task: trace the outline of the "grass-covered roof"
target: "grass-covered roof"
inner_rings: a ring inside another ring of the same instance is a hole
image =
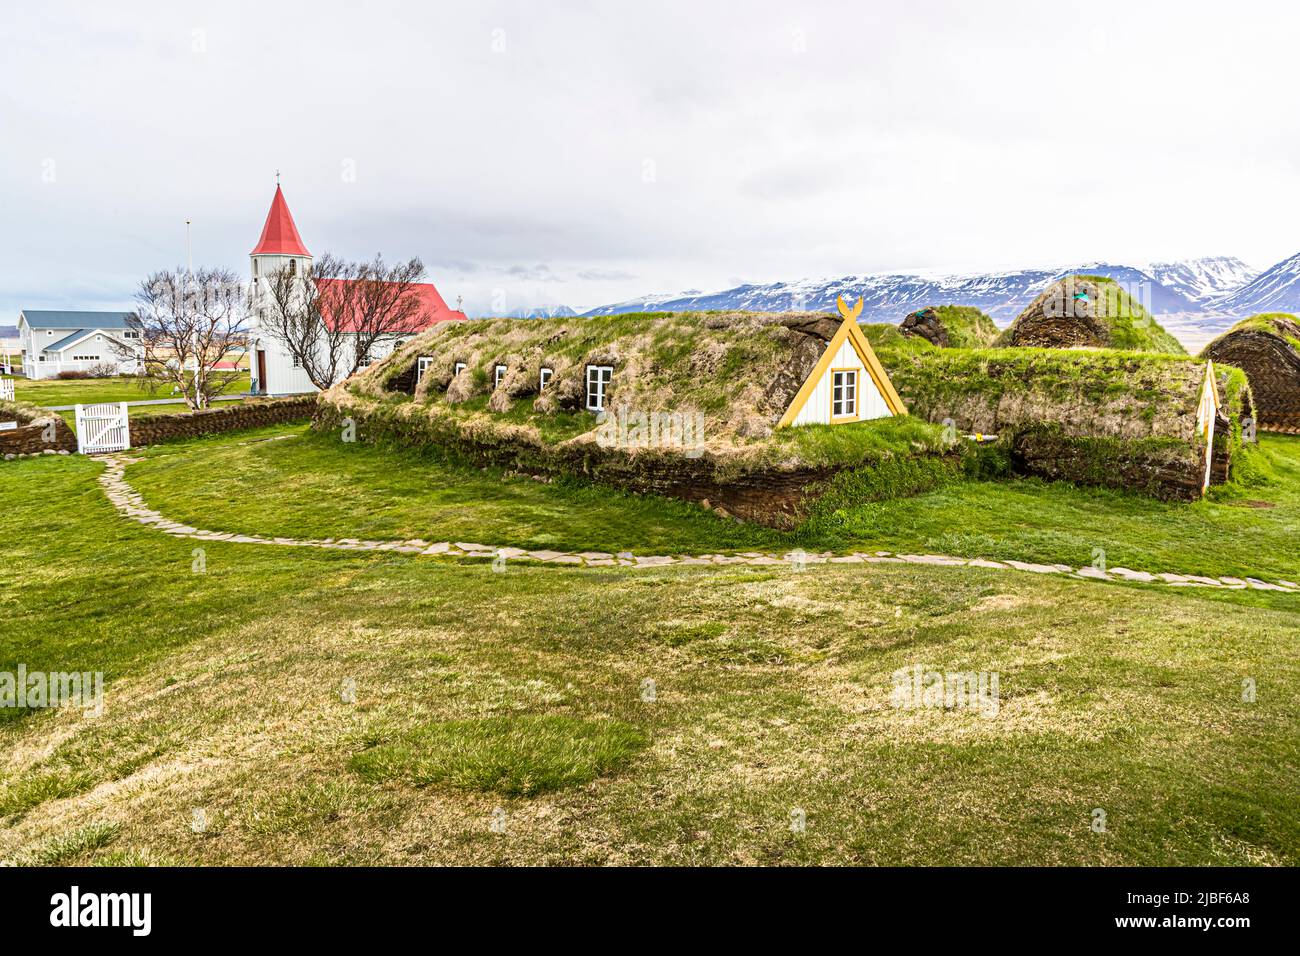
[[[492,319],[440,324],[403,345],[390,357],[330,391],[328,399],[349,398],[387,407],[391,414],[449,423],[483,441],[503,440],[547,446],[596,440],[597,416],[584,408],[587,366],[608,364],[615,369],[605,399],[606,411],[700,416],[703,445],[710,455],[741,455],[789,466],[845,463],[943,447],[942,430],[917,420],[779,429],[775,427],[840,325],[839,317],[818,313],[689,312],[629,314],[532,320]],[[541,368],[552,370],[546,389],[540,389]],[[498,365],[507,368],[499,388],[493,386]],[[427,367],[416,386],[416,367],[423,358]]]
[[[1186,355],[1185,350],[1171,334],[1161,327],[1143,305],[1114,280],[1104,276],[1074,275],[1055,282],[1024,309],[1013,323],[1003,331],[994,344],[998,346],[1060,348],[1109,348],[1122,350]]]
[[[1192,439],[1205,368],[1204,361],[1187,357],[1106,349],[1070,350],[1039,348],[941,349],[917,338],[906,338],[890,327],[868,326],[866,330],[876,352],[913,415],[938,423],[950,418],[961,429],[995,434],[1006,428],[1045,423],[1059,425],[1069,433],[1129,439],[1164,437],[1186,442]],[[1245,375],[1225,364],[1217,368],[1219,393],[1229,414],[1239,417],[1251,402]]]
[[[955,305],[942,305],[918,310],[906,316],[898,328],[904,335],[921,337],[940,347],[973,348],[987,347],[993,343],[999,332],[992,319],[975,307]]]
[[[1255,397],[1260,427],[1271,430],[1300,433],[1300,323],[1294,315],[1283,313],[1265,313],[1244,319],[1206,346],[1201,357],[1239,367],[1248,377]]]

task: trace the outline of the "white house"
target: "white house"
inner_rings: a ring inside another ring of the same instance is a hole
[[[282,395],[317,391],[289,349],[268,332],[257,328],[258,315],[276,273],[283,268],[306,276],[313,258],[302,241],[281,190],[278,184],[259,242],[250,254],[254,328],[250,343],[251,391],[256,394]],[[420,331],[438,322],[466,319],[464,312],[450,309],[432,283],[415,285],[414,290],[420,304],[420,315],[413,331]],[[403,340],[396,337],[389,341],[376,342],[365,365],[386,357]],[[332,316],[329,320],[346,324],[350,318],[346,316]]]
[[[844,320],[779,422],[777,427],[798,426],[812,424],[838,424],[906,414],[906,408],[857,321],[863,305],[861,298],[851,310],[840,297],[838,304]]]
[[[24,310],[19,314],[18,329],[24,375],[31,379],[52,378],[64,371],[88,371],[97,367],[110,366],[121,375],[139,372],[139,355],[138,332],[128,328],[129,313],[119,312]]]

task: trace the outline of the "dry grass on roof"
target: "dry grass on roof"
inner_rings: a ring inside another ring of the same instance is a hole
[[[394,356],[350,382],[353,395],[387,401],[407,383],[405,378],[421,356],[432,360],[413,398],[418,404],[485,411],[499,416],[560,415],[584,412],[587,367],[606,364],[614,369],[605,403],[606,409],[703,416],[706,436],[725,445],[767,438],[816,363],[840,322],[836,317],[811,313],[775,314],[714,312],[643,314],[540,320],[496,319],[443,324],[405,344]],[[549,368],[553,374],[544,393],[539,390],[541,368]],[[500,388],[494,387],[496,366],[506,369]]]

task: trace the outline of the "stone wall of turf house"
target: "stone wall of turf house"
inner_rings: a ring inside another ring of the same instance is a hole
[[[18,402],[0,402],[0,423],[17,423],[17,428],[0,431],[0,460],[8,460],[31,455],[69,453],[77,451],[77,441],[74,432],[58,414],[30,404]]]
[[[130,421],[131,445],[138,447],[226,432],[306,420],[311,418],[315,410],[317,400],[315,395],[224,405],[189,413],[133,417]]]

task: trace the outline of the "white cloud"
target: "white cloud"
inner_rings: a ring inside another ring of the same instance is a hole
[[[137,4],[124,10],[60,3],[0,11],[0,30],[10,41],[0,67],[0,198],[7,227],[0,241],[0,324],[24,305],[120,305],[143,274],[184,261],[184,218],[193,217],[195,261],[243,269],[264,217],[278,168],[308,248],[353,256],[424,257],[445,296],[483,303],[504,288],[513,304],[560,301],[581,308],[647,293],[724,286],[741,273],[755,281],[882,270],[1005,267],[1082,260],[1151,260],[1223,252],[1267,264],[1297,251],[1286,201],[1295,194],[1300,135],[1290,121],[1292,43],[1300,13],[1275,4],[946,2],[803,3],[613,5],[555,1],[461,5],[313,3],[309,13],[266,4]]]

